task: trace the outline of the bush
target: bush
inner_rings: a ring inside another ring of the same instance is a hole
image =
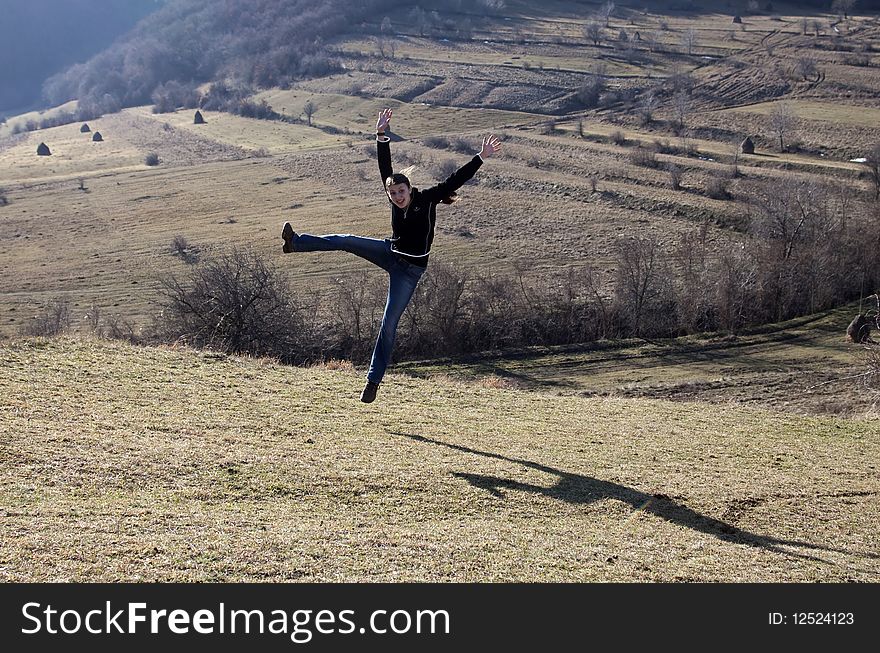
[[[721,177],[711,177],[706,181],[705,191],[707,196],[713,199],[720,200],[725,200],[730,199],[729,186],[729,180]]]
[[[429,147],[440,149],[447,149],[449,146],[449,141],[446,137],[440,136],[430,136],[423,138],[423,144]]]
[[[670,185],[673,190],[680,190],[681,188],[682,171],[680,167],[674,164],[670,164],[666,167],[670,178]]]
[[[479,145],[475,145],[472,140],[462,137],[453,137],[449,142],[452,150],[459,153],[472,155],[479,151]]]
[[[652,146],[655,152],[662,154],[675,154],[680,150],[674,145],[672,145],[668,139],[654,139]]]
[[[150,153],[145,156],[144,162],[148,166],[155,166],[159,165],[160,161],[158,154],[154,153]]]
[[[614,130],[609,133],[609,140],[613,143],[617,145],[622,146],[626,144],[626,138],[624,133],[620,130]]]
[[[45,336],[50,337],[59,335],[68,331],[71,323],[69,301],[60,298],[54,300],[40,313],[34,316],[30,322],[22,327],[21,334],[28,336]]]
[[[180,258],[185,264],[193,265],[199,262],[200,249],[188,242],[186,238],[181,235],[176,235],[173,240],[171,246],[172,255]]]
[[[447,178],[456,172],[460,166],[455,160],[450,158],[442,161],[436,168],[437,174],[437,178],[442,180]]]
[[[644,167],[652,168],[656,168],[658,165],[655,152],[647,148],[639,146],[633,149],[629,156],[629,160],[631,164]]]
[[[588,78],[586,82],[579,87],[576,93],[576,97],[578,101],[583,108],[594,108],[598,106],[600,102],[601,95],[605,87],[603,79],[599,75],[591,74]]]
[[[261,255],[247,249],[235,248],[213,259],[190,267],[182,279],[172,275],[160,278],[162,309],[153,326],[153,336],[163,341],[184,342],[192,346],[215,349],[230,353],[247,353],[257,356],[272,356],[290,362],[301,362],[307,358],[298,344],[297,319],[299,312],[295,309],[289,288]]]

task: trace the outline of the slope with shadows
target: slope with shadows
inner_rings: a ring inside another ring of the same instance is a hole
[[[568,398],[391,376],[377,405],[365,407],[356,400],[359,376],[345,369],[279,367],[272,362],[165,348],[136,348],[116,342],[62,339],[12,341],[1,348],[0,499],[5,522],[0,539],[0,568],[6,581],[294,581],[877,581],[880,576],[878,433],[876,422],[788,416],[741,408],[719,411],[705,405],[648,400]]]

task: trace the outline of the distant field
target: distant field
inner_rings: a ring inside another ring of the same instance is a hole
[[[880,395],[865,390],[858,375],[864,372],[863,349],[844,340],[846,327],[859,310],[854,306],[733,337],[696,337],[657,341],[630,340],[565,347],[536,348],[496,355],[489,352],[474,358],[400,363],[399,370],[427,377],[450,375],[457,378],[499,377],[512,386],[569,394],[627,397],[649,397],[688,401],[696,399],[726,405],[734,403],[760,405],[788,412],[862,414],[875,413],[880,406]]]
[[[19,127],[24,128],[28,121],[33,121],[37,123],[44,119],[52,118],[61,113],[74,113],[79,103],[75,100],[44,111],[35,111],[8,118],[5,124],[0,125],[0,140],[1,140],[11,135],[14,128]]]
[[[335,94],[313,93],[297,89],[264,91],[254,96],[257,101],[264,99],[279,113],[303,119],[303,108],[309,100],[315,105],[316,111],[312,117],[312,122],[317,125],[325,125],[360,133],[373,134],[378,113],[383,107],[390,107],[396,112],[392,122],[392,130],[397,134],[412,138],[433,134],[449,133],[453,134],[478,130],[486,130],[529,123],[545,119],[542,115],[518,112],[487,109],[474,109],[406,103],[388,98],[364,98]]]
[[[598,51],[591,57],[575,51],[565,52],[547,48],[533,47],[528,49],[514,45],[495,49],[488,45],[478,46],[467,45],[466,49],[455,43],[450,43],[445,47],[439,47],[434,43],[422,43],[414,39],[409,38],[397,43],[395,56],[418,61],[441,63],[460,63],[478,65],[510,66],[517,68],[545,68],[549,70],[588,72],[596,70],[603,53]],[[651,66],[640,66],[608,60],[602,62],[609,74],[617,76],[643,76],[649,74],[657,75],[664,72],[662,68]],[[375,53],[376,45],[370,41],[349,40],[341,48],[342,52],[359,53]]]
[[[272,154],[337,146],[351,139],[327,134],[317,129],[301,125],[273,121],[249,119],[227,113],[206,111],[201,111],[206,123],[199,125],[194,124],[194,109],[179,110],[173,113],[153,114],[150,107],[142,107],[134,110],[137,114],[158,122],[171,124],[175,127],[214,141],[254,151],[262,151]]]
[[[835,123],[845,125],[874,128],[880,125],[880,108],[804,99],[793,99],[783,101],[790,107],[797,118]],[[750,113],[762,116],[768,116],[781,101],[773,101],[764,103],[732,108],[721,113]]]
[[[11,147],[0,150],[0,184],[18,181],[69,178],[77,175],[134,169],[144,166],[144,157],[125,135],[103,127],[109,120],[100,119],[89,122],[92,132],[80,134],[80,122],[27,133],[23,139]],[[51,156],[37,156],[37,146],[44,141],[51,151]],[[105,138],[104,142],[92,142],[94,131],[100,131]]]

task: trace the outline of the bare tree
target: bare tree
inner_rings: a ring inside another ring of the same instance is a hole
[[[697,35],[694,29],[687,29],[682,36],[681,43],[683,49],[687,55],[692,55],[693,51],[697,44]]]
[[[216,348],[222,351],[276,356],[284,360],[294,362],[301,359],[297,344],[300,329],[297,324],[300,311],[296,311],[288,288],[265,258],[251,250],[236,248],[211,260],[190,267],[183,278],[171,275],[161,278],[162,310],[154,327],[156,336],[165,341],[183,340],[194,346]]]
[[[659,101],[655,93],[654,89],[649,89],[640,97],[638,105],[638,112],[643,124],[650,124],[653,120],[653,115],[659,105]]]
[[[610,19],[615,9],[615,3],[609,0],[602,5],[598,11],[598,14],[603,23],[604,27],[608,28]]]
[[[833,0],[831,4],[831,10],[840,16],[844,19],[848,19],[850,13],[856,4],[856,0]]]
[[[316,105],[309,99],[305,104],[303,108],[303,113],[307,116],[308,125],[311,126],[312,124],[312,116],[316,113],[318,109]]]
[[[871,181],[874,185],[875,199],[880,199],[880,141],[872,146],[866,155],[864,165],[867,167]]]
[[[799,22],[800,27],[802,35],[807,35],[809,28],[809,20],[806,16],[801,18]]]
[[[663,316],[670,278],[665,269],[660,255],[661,249],[659,242],[651,236],[636,236],[620,239],[616,247],[618,265],[615,282],[615,301],[618,312],[627,323],[632,333],[637,336],[649,335],[656,330],[655,320]]]
[[[600,24],[591,20],[586,23],[583,28],[583,31],[585,38],[592,42],[594,45],[598,45],[602,39],[602,28]]]
[[[790,104],[786,102],[778,102],[774,106],[769,115],[768,120],[768,127],[771,133],[779,141],[779,150],[784,152],[785,146],[785,139],[788,134],[793,131],[797,123],[797,118]]]
[[[673,111],[678,124],[679,130],[684,129],[686,121],[690,115],[692,108],[691,98],[688,93],[683,90],[676,92],[672,99]]]
[[[682,171],[680,167],[673,163],[667,164],[667,170],[669,174],[670,180],[670,187],[674,190],[681,190]]]
[[[411,10],[409,15],[410,23],[416,27],[419,31],[419,35],[423,37],[425,36],[430,26],[427,13],[420,7],[416,6]]]
[[[818,69],[816,59],[808,55],[798,56],[795,62],[794,71],[796,75],[805,81],[818,74]]]
[[[28,323],[21,328],[22,335],[33,336],[56,336],[69,330],[71,322],[70,302],[62,298],[56,298]]]

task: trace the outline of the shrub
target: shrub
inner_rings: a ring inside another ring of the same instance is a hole
[[[440,149],[447,149],[449,146],[449,141],[446,137],[440,136],[430,136],[423,138],[423,144],[429,147]]]
[[[615,130],[609,133],[609,140],[613,143],[617,145],[622,146],[626,144],[626,138],[624,133],[620,130]]]
[[[656,168],[658,165],[655,152],[647,148],[639,146],[633,149],[629,156],[629,160],[631,164],[644,167],[652,168]]]
[[[247,353],[258,356],[274,356],[289,362],[300,362],[304,358],[297,344],[297,314],[287,286],[263,257],[250,249],[235,248],[210,260],[190,267],[182,278],[170,274],[160,279],[160,294],[162,298],[162,309],[153,326],[153,335],[163,341],[182,341],[193,346],[216,349],[229,353]]]
[[[678,152],[678,148],[670,143],[669,139],[655,139],[653,142],[652,147],[655,152],[662,154],[675,154]]]
[[[449,142],[449,146],[453,151],[465,154],[474,154],[479,150],[479,146],[474,144],[472,140],[462,137],[453,137]]]
[[[199,259],[200,249],[188,242],[186,238],[181,235],[176,235],[172,241],[171,246],[172,255],[180,258],[185,263],[192,265],[198,263]]]
[[[598,106],[600,101],[601,95],[604,89],[604,81],[598,74],[591,74],[588,78],[586,82],[579,87],[576,93],[576,98],[583,108],[594,108]]]
[[[150,153],[145,156],[144,162],[148,166],[155,166],[159,165],[160,161],[158,154],[154,153]]]
[[[729,180],[722,177],[711,177],[706,181],[705,191],[707,196],[713,199],[720,200],[725,200],[730,199],[729,186]]]
[[[674,164],[670,163],[667,167],[670,179],[670,185],[673,190],[680,190],[681,188],[682,171],[680,167]]]
[[[21,329],[22,335],[33,336],[56,336],[68,331],[70,327],[70,305],[68,301],[59,298],[54,300]]]
[[[446,179],[457,171],[460,165],[455,160],[450,158],[442,161],[437,167],[437,177],[440,179]]]

